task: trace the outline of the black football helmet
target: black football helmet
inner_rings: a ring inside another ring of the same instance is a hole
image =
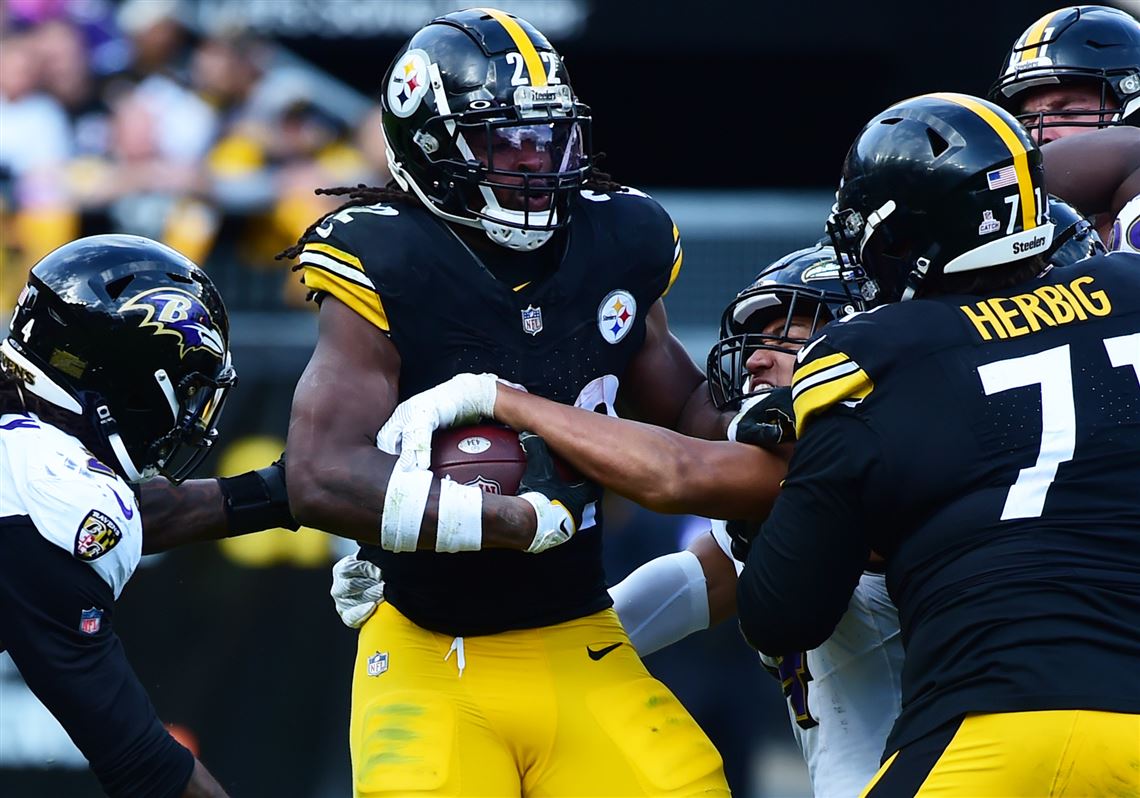
[[[1140,21],[1122,10],[1105,6],[1086,5],[1067,7],[1048,13],[1030,26],[1016,41],[1004,61],[1000,76],[990,89],[989,98],[1013,113],[1040,141],[1043,128],[1064,126],[1101,127],[1121,124],[1140,125]],[[1092,85],[1100,91],[1098,107],[1022,114],[1025,92],[1033,89],[1067,84]],[[1047,114],[1052,121],[1044,122]]]
[[[848,259],[842,274],[866,301],[875,304],[913,298],[929,278],[993,267],[1049,252],[1055,227],[1048,218],[1042,157],[1039,149],[1015,119],[997,106],[969,95],[943,93],[919,96],[896,104],[872,119],[857,136],[846,157],[836,204],[826,226],[836,250]]]
[[[1107,249],[1092,223],[1071,205],[1054,195],[1050,195],[1048,201],[1048,216],[1055,226],[1053,243],[1045,259],[1054,266],[1068,266],[1093,255],[1106,253]]]
[[[570,196],[580,188],[590,171],[590,110],[575,97],[562,59],[545,37],[529,23],[498,10],[482,8],[454,12],[433,20],[411,37],[387,70],[382,101],[382,125],[391,175],[403,189],[413,191],[433,213],[448,221],[483,229],[494,242],[514,250],[534,250],[568,222]]]
[[[23,383],[23,388],[43,400],[86,418],[117,459],[120,473],[132,482],[158,473],[176,481],[183,480],[206,455],[216,436],[216,425],[227,394],[236,381],[228,345],[228,317],[220,295],[205,272],[175,250],[149,239],[127,235],[98,235],[76,240],[49,253],[33,267],[11,320],[9,336],[0,344],[5,368]]]
[[[758,349],[768,349],[794,355],[818,330],[831,321],[840,319],[862,308],[862,303],[850,296],[840,275],[840,263],[832,246],[816,245],[789,253],[762,270],[753,282],[735,297],[722,314],[718,340],[708,355],[706,371],[711,399],[719,410],[733,409],[754,393],[749,390],[750,377],[745,366],[749,357]],[[807,337],[789,335],[794,320],[809,320]],[[783,320],[782,327],[777,331],[764,332],[775,320]]]

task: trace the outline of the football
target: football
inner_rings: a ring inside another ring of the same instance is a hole
[[[473,425],[437,430],[432,438],[431,470],[439,477],[448,477],[459,483],[478,487],[486,492],[503,495],[516,495],[526,467],[526,455],[519,442],[518,433],[510,428],[494,423],[481,423]],[[582,477],[555,455],[556,468],[561,478],[576,481]]]

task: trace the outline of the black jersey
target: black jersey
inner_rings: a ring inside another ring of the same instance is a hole
[[[742,627],[754,644],[789,650],[813,647],[826,637],[844,610],[870,547],[887,557],[889,591],[898,608],[906,652],[901,713],[888,742],[889,753],[961,714],[1073,708],[1140,713],[1140,445],[1140,257],[1115,253],[1051,271],[1037,280],[986,296],[946,297],[893,304],[834,323],[801,352],[793,381],[793,399],[802,435],[781,497],[750,554],[739,596]]]
[[[401,356],[399,395],[402,400],[464,372],[490,372],[526,387],[528,391],[562,403],[573,403],[584,385],[605,373],[621,377],[645,340],[645,315],[676,278],[682,259],[676,227],[659,204],[637,191],[608,194],[585,192],[575,199],[560,264],[545,280],[512,285],[497,278],[445,223],[419,205],[395,204],[351,208],[329,217],[308,238],[301,259],[305,283],[314,290],[333,294],[389,335]],[[596,527],[582,530],[568,543],[538,555],[501,550],[446,554],[424,551],[398,554],[363,545],[361,556],[378,564],[384,573],[386,599],[419,626],[449,634],[474,635],[562,622],[610,607],[602,566],[600,518]]]

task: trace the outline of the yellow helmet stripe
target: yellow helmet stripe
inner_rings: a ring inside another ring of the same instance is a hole
[[[1048,25],[1060,10],[1048,13],[1036,22],[1027,33],[1025,42],[1023,46],[1027,48],[1033,47],[1031,50],[1027,49],[1022,53],[1021,60],[1023,61],[1033,59],[1039,56],[1040,44]]]
[[[515,19],[501,11],[489,8],[479,9],[500,23],[514,42],[526,65],[530,80],[530,85],[538,87],[547,85],[546,71],[535,47],[525,32]]]
[[[1020,204],[1022,215],[1023,229],[1028,230],[1036,227],[1037,210],[1035,194],[1029,172],[1027,151],[1019,138],[1011,127],[999,116],[986,106],[974,98],[964,95],[952,93],[936,93],[929,96],[949,101],[966,108],[978,115],[996,132],[1006,145],[1013,157],[1020,197]]]

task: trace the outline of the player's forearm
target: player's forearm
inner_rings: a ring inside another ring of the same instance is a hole
[[[1128,199],[1140,188],[1140,128],[1120,126],[1062,138],[1048,143],[1042,147],[1046,173],[1046,184],[1050,192],[1066,200],[1087,215],[1107,213],[1114,216]]]
[[[664,428],[571,407],[499,385],[494,411],[496,419],[518,430],[529,430],[542,436],[551,449],[570,463],[588,478],[650,509],[663,512],[689,512],[683,507],[694,498],[686,487],[687,477],[700,467],[691,450],[694,444],[703,443]],[[620,466],[615,465],[615,457],[620,457]]]
[[[381,534],[383,514],[403,511],[419,517],[391,518],[392,523],[399,521],[403,528],[413,530],[415,522],[420,521],[414,545],[417,550],[435,550],[440,516],[440,480],[431,477],[425,500],[420,493],[421,512],[410,495],[406,501],[386,502],[389,490],[404,483],[400,475],[394,479],[396,458],[372,447],[352,448],[342,447],[323,461],[320,457],[296,457],[290,449],[289,476],[290,502],[299,521],[308,526],[367,544],[382,545]],[[535,538],[535,517],[532,507],[522,499],[479,494],[482,548],[503,548],[525,550]]]
[[[188,543],[222,538],[227,536],[228,528],[222,491],[216,479],[190,480],[177,484],[163,478],[156,478],[140,484],[139,503],[143,527],[143,554],[163,551]]]

